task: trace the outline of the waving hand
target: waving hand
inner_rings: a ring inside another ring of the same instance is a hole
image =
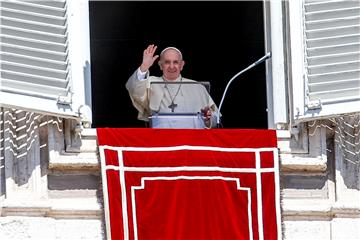
[[[143,60],[141,65],[140,68],[141,71],[144,72],[148,71],[148,69],[152,66],[155,61],[159,56],[160,55],[154,55],[157,48],[158,47],[153,44],[151,44],[144,50],[143,55]]]

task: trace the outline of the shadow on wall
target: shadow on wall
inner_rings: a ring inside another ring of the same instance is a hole
[[[41,139],[40,134],[43,115],[37,114],[32,112],[28,112],[20,110],[1,108],[1,133],[2,131],[1,140],[1,166],[2,166],[0,174],[1,195],[5,194],[5,180],[8,178],[12,178],[15,185],[20,188],[31,188],[30,183],[29,182],[33,180],[35,175],[44,176],[46,173],[42,170],[47,168],[43,167],[46,163],[41,160],[41,153],[47,145],[43,143],[45,139]],[[41,169],[38,173],[36,169]]]
[[[360,114],[358,115],[349,116],[341,117],[335,119],[336,123],[335,134],[335,143],[336,149],[335,153],[337,157],[338,161],[336,164],[336,170],[340,172],[341,176],[343,177],[344,183],[349,189],[355,189],[360,190]]]

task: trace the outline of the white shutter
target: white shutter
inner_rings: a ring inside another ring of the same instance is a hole
[[[0,59],[1,63],[0,70],[0,103],[4,106],[8,106],[70,117],[78,117],[77,107],[74,105],[80,106],[82,103],[74,103],[73,98],[73,81],[80,81],[84,82],[84,79],[73,79],[72,74],[70,54],[69,43],[69,20],[68,5],[66,0],[33,1],[15,0],[0,0]],[[85,42],[84,46],[89,46]]]
[[[295,120],[305,120],[309,118],[314,118],[325,117],[333,115],[356,112],[360,112],[360,1],[355,0],[347,1],[315,1],[305,0],[299,5],[290,2],[290,33],[296,33],[296,30],[291,30],[291,28],[299,28],[302,36],[299,36],[300,41],[295,39],[296,35],[291,37],[291,40],[297,42],[297,47],[302,49],[303,55],[294,55],[303,58],[302,70],[295,70],[296,74],[301,74],[304,76],[293,76],[294,115]],[[300,11],[299,17],[302,19],[297,20],[291,14],[296,15],[295,11]],[[300,68],[292,64],[293,69]],[[296,46],[292,43],[291,50]],[[301,85],[296,81],[301,81]]]

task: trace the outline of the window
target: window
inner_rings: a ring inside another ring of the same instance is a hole
[[[183,77],[211,83],[211,96],[218,106],[227,83],[234,75],[265,55],[264,42],[263,2],[258,1],[116,1],[90,1],[91,48],[94,127],[145,127],[144,121],[137,120],[137,112],[132,104],[125,86],[126,81],[141,63],[143,50],[148,44],[155,43],[158,47],[157,53],[169,46],[176,46],[182,51],[185,62]],[[222,106],[222,124],[224,128],[267,128],[266,83],[265,64],[262,63],[238,77],[231,85]],[[151,75],[158,76],[162,74],[156,63],[150,70]]]
[[[360,111],[360,1],[317,1],[303,0],[301,1],[289,1],[289,26],[291,57],[290,56],[291,76],[291,83],[293,120],[298,121],[324,117],[328,117],[333,115],[351,113]]]
[[[1,1],[0,10],[1,21],[0,26],[1,39],[0,98],[0,105],[7,107],[12,107],[68,117],[79,118],[79,109],[83,106],[90,105],[91,97],[86,92],[90,92],[90,66],[88,18],[88,0],[72,1],[58,1]]]

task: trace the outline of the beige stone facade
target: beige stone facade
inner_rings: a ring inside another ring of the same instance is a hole
[[[106,239],[104,228],[104,214],[100,172],[95,129],[82,129],[79,135],[71,131],[71,121],[17,110],[1,109],[1,162],[0,235],[1,239]],[[338,119],[331,119],[304,123],[297,129],[277,131],[281,165],[280,177],[281,183],[281,198],[283,239],[357,239],[360,235],[359,139],[359,116],[355,115]]]

